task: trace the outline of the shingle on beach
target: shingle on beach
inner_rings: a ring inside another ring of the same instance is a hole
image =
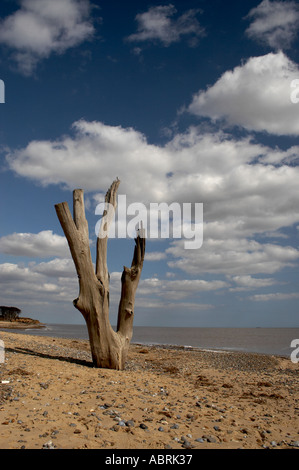
[[[132,344],[125,370],[121,371],[93,368],[88,341],[35,336],[1,332],[0,337],[5,343],[5,362],[0,365],[0,448],[16,449],[20,448],[37,449],[48,448],[67,449],[204,449],[240,448],[249,449],[265,448],[278,449],[299,447],[299,420],[298,365],[283,357],[249,353],[204,351],[190,348],[149,346]]]

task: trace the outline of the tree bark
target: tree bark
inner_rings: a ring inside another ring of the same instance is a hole
[[[124,368],[133,331],[133,324],[135,296],[142,270],[145,251],[145,242],[144,231],[141,227],[137,234],[131,268],[124,267],[121,279],[121,296],[118,314],[117,331],[113,330],[109,320],[109,274],[107,266],[107,246],[108,236],[101,238],[97,238],[96,269],[94,270],[90,249],[88,225],[85,215],[83,189],[76,189],[73,193],[73,218],[66,202],[55,205],[57,215],[67,240],[76,269],[79,282],[79,297],[73,301],[74,306],[81,312],[86,322],[88,331],[93,363],[95,367],[116,369],[120,370]],[[120,182],[117,178],[106,193],[105,202],[116,208],[116,194]],[[101,222],[107,224],[104,228],[108,234],[109,224],[104,221],[104,216]]]

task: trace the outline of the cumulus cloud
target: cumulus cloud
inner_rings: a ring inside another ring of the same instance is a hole
[[[200,279],[192,279],[170,280],[161,279],[156,277],[141,279],[138,289],[136,299],[136,306],[154,309],[181,309],[182,311],[186,309],[197,310],[208,310],[214,308],[212,304],[200,302],[198,298],[199,294],[202,293],[212,291],[217,291],[225,288],[229,285],[227,282],[219,280],[208,281]]]
[[[61,258],[56,258],[47,262],[42,262],[37,264],[33,262],[30,266],[32,272],[39,273],[45,275],[49,277],[58,278],[76,278],[76,273],[74,263],[72,259]]]
[[[247,18],[252,20],[250,26],[245,30],[248,37],[276,49],[285,49],[290,48],[293,41],[297,35],[299,27],[299,8],[297,3],[292,1],[277,1],[263,0],[258,6],[250,10]]]
[[[192,46],[196,45],[198,38],[204,35],[204,28],[201,26],[196,17],[200,10],[196,9],[192,9],[187,11],[175,19],[172,18],[177,12],[176,8],[171,3],[169,5],[150,7],[148,11],[140,14],[136,15],[136,20],[138,24],[138,28],[137,33],[131,35],[126,38],[127,40],[132,42],[157,41],[166,47],[173,43],[178,42],[185,36],[191,38],[188,43]]]
[[[36,234],[30,233],[14,233],[0,238],[0,252],[16,256],[38,257],[45,258],[55,256],[67,256],[68,248],[65,237],[54,234],[50,229],[45,231],[42,231]]]
[[[229,285],[227,282],[219,280],[208,281],[199,279],[195,279],[169,280],[165,280],[157,278],[149,278],[140,281],[140,284],[138,290],[138,295],[141,296],[150,295],[152,299],[154,296],[161,297],[168,300],[177,300],[185,298],[191,295],[196,295],[200,292],[203,292],[225,288]]]
[[[35,281],[39,278],[37,274],[31,272],[31,270],[27,267],[20,267],[17,265],[13,263],[4,263],[0,265],[0,278],[1,282],[8,283],[12,281],[18,281],[25,280],[31,283]]]
[[[298,299],[299,297],[299,292],[294,292],[296,293],[277,293],[261,294],[257,294],[249,297],[249,300],[256,301],[264,301],[262,302],[270,301],[283,300],[287,300]]]
[[[15,304],[17,302],[23,309],[23,306],[44,305],[56,303],[70,305],[78,293],[78,281],[72,261],[68,259],[55,259],[48,262],[37,263],[31,262],[28,266],[24,266],[12,263],[6,263],[0,264],[0,281],[2,286],[1,303]],[[181,302],[181,300],[201,292],[221,289],[227,286],[226,282],[217,280],[213,281],[194,280],[171,281],[155,278],[141,280],[136,299],[136,307],[139,308],[143,306],[150,309],[163,308],[178,308],[196,310],[204,310],[213,308],[212,304],[200,303],[191,300]],[[121,272],[112,272],[110,276],[111,314],[115,316],[120,298]],[[18,287],[16,290],[16,282]]]
[[[201,133],[200,129],[192,127],[184,133],[177,135],[164,146],[152,145],[147,142],[145,136],[131,128],[126,129],[119,126],[109,126],[99,122],[88,122],[82,120],[74,123],[75,135],[65,136],[54,141],[32,141],[25,148],[8,152],[7,159],[9,167],[19,175],[32,179],[46,186],[50,184],[60,184],[69,188],[82,187],[87,191],[102,192],[101,197],[117,175],[122,181],[121,190],[134,201],[151,202],[157,201],[214,202],[218,204],[233,204],[235,209],[245,210],[240,205],[243,197],[260,198],[259,203],[269,196],[274,196],[278,188],[286,184],[291,187],[297,197],[296,185],[297,169],[288,165],[296,156],[297,146],[289,150],[274,149],[256,143],[249,138],[235,139],[224,133]],[[255,210],[248,198],[245,203],[250,207],[250,211]],[[221,201],[218,200],[221,190]]]
[[[145,254],[145,260],[148,261],[159,261],[166,258],[166,254],[163,252],[149,252]]]
[[[127,202],[141,202],[147,206],[153,202],[204,203],[203,247],[198,251],[185,249],[178,239],[165,253],[148,253],[147,260],[167,260],[170,267],[176,267],[193,274],[208,272],[236,275],[251,275],[259,273],[274,273],[286,266],[293,266],[298,257],[298,250],[285,244],[262,243],[266,238],[257,241],[253,239],[257,234],[262,236],[271,233],[272,238],[284,227],[289,227],[299,222],[298,206],[299,194],[299,167],[293,164],[298,154],[297,146],[284,150],[259,144],[249,137],[237,139],[222,132],[210,133],[201,132],[200,128],[192,127],[185,132],[177,135],[163,146],[149,144],[143,134],[133,129],[125,129],[119,126],[109,126],[99,122],[78,121],[73,125],[75,132],[73,136],[65,136],[55,141],[33,141],[25,148],[10,152],[7,158],[10,168],[18,174],[35,180],[45,185],[52,183],[64,185],[71,189],[82,187],[87,191],[99,193],[99,197],[89,196],[89,202],[102,200],[102,196],[117,175],[121,182],[119,194],[126,194]],[[3,239],[2,246],[7,247],[9,240]]]
[[[179,312],[183,312],[187,309],[188,310],[202,311],[200,310],[209,310],[215,307],[211,304],[203,304],[195,302],[171,302],[159,300],[155,300],[141,299],[137,298],[135,303],[136,307],[141,308],[148,308],[156,310],[159,309],[166,310],[164,309],[172,310],[176,309],[181,311]]]
[[[65,286],[61,286],[57,283],[49,280],[46,276],[33,272],[29,266],[22,266],[11,263],[0,264],[0,281],[2,286],[1,303],[15,304],[17,302],[21,307],[26,304],[31,305],[45,304],[51,301],[59,301],[61,293],[65,290]]]
[[[38,62],[49,57],[53,53],[63,54],[67,49],[75,46],[92,37],[94,30],[90,16],[91,5],[88,0],[50,0],[21,0],[21,8],[1,21],[0,26],[0,43],[10,48],[12,52],[12,58],[16,62],[18,70],[25,75],[31,75],[34,71]]]
[[[249,275],[240,275],[238,276],[233,276],[230,280],[235,283],[238,287],[233,287],[229,289],[232,292],[251,290],[270,286],[276,283],[277,281],[273,278],[256,278]]]
[[[56,141],[32,141],[25,149],[11,153],[8,157],[10,167],[19,174],[33,179],[47,185],[52,183],[67,185],[68,188],[81,187],[88,190],[105,192],[117,175],[123,181],[122,190],[126,192],[134,188],[135,195],[140,195],[144,190],[144,177],[146,176],[147,184],[157,196],[164,193],[164,188],[159,186],[155,178],[157,172],[167,172],[170,162],[164,150],[158,147],[148,144],[144,135],[131,128],[126,129],[119,126],[109,126],[99,122],[89,122],[82,120],[73,123],[75,137],[65,137]]]
[[[262,244],[256,241],[242,238],[234,238],[230,238],[221,240],[216,238],[205,239],[204,246],[204,250],[200,249],[195,255],[191,250],[185,250],[181,240],[173,242],[171,247],[166,250],[167,254],[172,256],[177,259],[169,260],[168,265],[172,268],[178,268],[190,274],[197,275],[205,273],[239,275],[250,275],[262,273],[272,274],[286,267],[295,267],[299,258],[299,250],[289,246],[283,246],[266,243]]]
[[[249,58],[246,62],[230,71],[226,71],[215,83],[206,90],[201,90],[193,96],[193,99],[187,110],[194,115],[208,117],[214,121],[221,120],[225,126],[239,126],[251,131],[266,132],[276,135],[286,135],[295,136],[299,135],[299,116],[297,107],[290,100],[292,81],[299,77],[299,67],[282,52],[277,52],[258,57]]]

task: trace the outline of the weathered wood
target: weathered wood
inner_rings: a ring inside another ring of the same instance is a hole
[[[124,267],[121,281],[122,287],[118,313],[117,332],[113,330],[109,320],[109,274],[107,264],[107,246],[108,236],[97,239],[96,269],[94,270],[90,249],[88,225],[85,214],[83,190],[77,188],[73,193],[73,218],[66,202],[55,205],[57,215],[67,240],[76,269],[79,282],[79,297],[73,301],[75,307],[82,313],[87,325],[93,362],[95,367],[120,369],[124,368],[133,331],[133,325],[135,296],[142,270],[145,252],[145,238],[142,226],[135,240],[135,248],[131,268]],[[116,200],[117,190],[120,182],[117,178],[106,193],[105,202],[116,208]],[[109,226],[104,228],[108,233]]]
[[[96,271],[96,275],[99,280],[106,289],[109,290],[109,274],[107,264],[107,250],[108,234],[105,238],[97,237]],[[118,188],[120,183],[120,179],[116,179],[112,184],[106,194],[105,198],[105,202],[108,206],[109,203],[116,211],[117,204],[116,197]],[[101,227],[105,233],[109,232],[108,222],[103,218],[107,216],[107,210],[104,210],[103,217]],[[108,295],[108,301],[109,299],[109,293]]]

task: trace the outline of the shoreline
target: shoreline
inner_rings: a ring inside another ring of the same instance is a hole
[[[224,349],[210,348],[200,347],[194,346],[170,344],[147,343],[135,342],[131,342],[131,346],[155,348],[159,349],[183,351],[192,351],[200,353],[200,352],[204,353],[221,354],[245,354],[256,356],[267,356],[276,358],[285,359],[289,358],[289,354],[284,356],[285,355],[280,354],[257,352],[253,352],[236,349],[222,348]],[[78,341],[82,341],[79,338]]]
[[[40,323],[36,321],[32,323],[22,322],[21,320],[17,322],[13,321],[12,322],[8,321],[0,321],[0,332],[3,328],[4,330],[9,329],[20,329],[24,330],[29,329],[35,329],[46,328],[46,325]]]
[[[0,365],[0,449],[40,449],[44,448],[73,449],[231,449],[299,448],[299,423],[298,406],[299,394],[298,365],[286,358],[252,353],[228,352],[221,354],[217,352],[139,344],[131,344],[125,371],[93,368],[88,340],[71,339],[6,332],[2,330],[0,336],[5,346],[5,362]]]
[[[236,348],[232,349],[226,348],[208,348],[189,345],[170,344],[166,343],[142,342],[130,342],[130,346],[145,347],[161,349],[183,351],[188,351],[203,352],[219,354],[239,353],[266,356],[273,356],[279,358],[288,358],[289,354],[285,355],[279,354],[248,351],[241,350]],[[14,327],[8,326],[0,327],[0,336],[3,327],[3,331],[8,330],[24,330],[39,329],[46,328],[46,325],[37,325],[21,326],[15,325]],[[75,336],[70,338],[62,336],[56,336],[47,335],[43,336],[34,336],[42,339],[44,337],[49,338],[56,339],[88,342],[90,340],[76,337]],[[9,331],[6,332],[10,333]]]
[[[148,327],[135,327],[131,344],[139,344],[157,347],[192,349],[205,351],[213,351],[218,353],[231,352],[244,352],[260,354],[272,355],[289,358],[294,348],[291,347],[291,342],[295,338],[299,338],[299,328],[284,328],[289,331],[281,336],[280,333],[272,333],[272,329],[280,332],[282,328],[237,328],[239,337],[235,341],[235,334],[231,332],[232,328],[197,328],[196,334],[192,328],[185,328],[188,330],[193,330],[186,335],[178,332],[182,328],[167,328],[167,335],[163,332],[163,328],[157,327],[149,327],[150,334],[147,330]],[[74,324],[39,324],[38,327],[33,324],[25,325],[16,325],[17,328],[13,328],[11,323],[7,323],[4,331],[30,334],[38,336],[44,336],[78,340],[88,340],[88,334],[84,324],[72,325]],[[255,331],[261,332],[256,336]],[[248,341],[248,337],[253,339]],[[113,325],[113,329],[117,328]],[[207,337],[206,330],[208,331]]]

